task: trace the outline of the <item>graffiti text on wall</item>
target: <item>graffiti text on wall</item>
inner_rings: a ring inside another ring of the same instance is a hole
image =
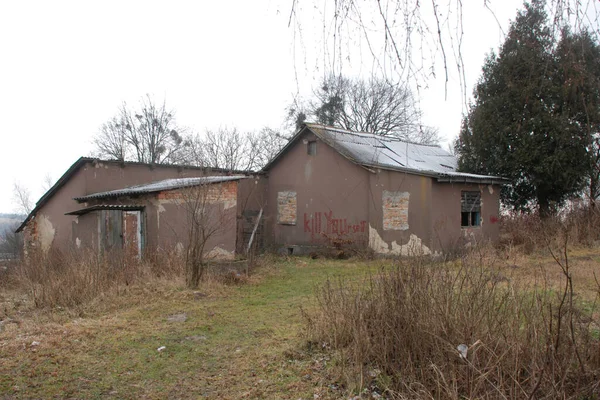
[[[327,211],[329,212],[304,213],[304,233],[311,233],[311,238],[314,239],[322,234],[332,234],[343,235],[357,233],[365,233],[367,224],[366,221],[360,221],[357,223],[349,223],[346,218],[335,218],[333,215],[333,211]]]

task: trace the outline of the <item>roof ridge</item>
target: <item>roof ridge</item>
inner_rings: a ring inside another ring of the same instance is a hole
[[[397,136],[388,134],[380,134],[372,132],[355,131],[347,130],[348,129],[333,126],[315,123],[306,123],[307,127],[315,127],[331,131],[335,131],[353,136],[368,135],[376,139],[384,139],[426,147],[441,148],[441,146],[436,144],[429,144],[421,143],[401,138]]]

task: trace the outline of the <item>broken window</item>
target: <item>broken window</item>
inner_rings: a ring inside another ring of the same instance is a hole
[[[317,152],[317,142],[315,141],[309,141],[307,145],[307,154],[313,156],[315,156]]]
[[[461,191],[461,227],[481,226],[481,193],[478,191]]]

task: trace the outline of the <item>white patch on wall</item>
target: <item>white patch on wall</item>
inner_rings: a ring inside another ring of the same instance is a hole
[[[79,248],[81,247],[81,240],[77,237],[75,241],[76,247]]]
[[[432,255],[432,251],[428,247],[423,244],[421,239],[414,234],[410,234],[409,241],[405,244],[401,245],[394,241],[390,245],[382,239],[377,230],[373,228],[369,224],[369,246],[375,253],[387,255],[410,256]]]
[[[490,194],[493,194],[494,192],[493,186],[492,185],[488,185],[488,190]]]
[[[408,220],[409,198],[409,192],[397,192],[384,190],[382,198],[383,216],[383,230],[408,230],[409,228]]]
[[[41,215],[38,219],[37,224],[38,234],[38,238],[40,245],[41,251],[47,252],[50,248],[54,239],[55,234],[55,230],[52,224],[47,216]]]
[[[184,252],[184,245],[180,242],[178,242],[175,247],[175,250],[178,256],[182,256]]]
[[[221,260],[231,260],[235,258],[234,252],[231,252],[224,249],[220,247],[216,246],[205,256],[210,259]]]
[[[277,223],[287,225],[296,225],[297,217],[297,199],[296,192],[290,191],[286,191],[282,192],[278,192],[277,205],[278,209],[277,216]]]

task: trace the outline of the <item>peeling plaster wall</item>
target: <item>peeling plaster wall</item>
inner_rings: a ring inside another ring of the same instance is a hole
[[[395,241],[393,241],[389,244],[382,239],[377,230],[369,226],[369,246],[376,254],[385,255],[414,256],[420,256],[433,254],[429,248],[423,244],[422,240],[413,234],[410,234],[407,244],[399,244]]]
[[[365,247],[368,243],[368,193],[369,171],[350,162],[310,132],[306,132],[272,167],[268,172],[267,207],[265,211],[266,221],[266,239],[276,248],[295,246],[310,247],[328,245],[332,239],[342,239],[358,246]],[[278,223],[277,219],[280,209],[280,193],[296,192],[296,224]],[[306,152],[309,141],[316,141],[316,155],[310,155]]]
[[[26,242],[26,246],[40,246],[36,235],[30,234],[37,229],[37,220],[42,215],[46,216],[51,223],[54,232],[52,242],[45,236],[45,247],[50,241],[51,247],[64,252],[77,248],[76,239],[80,239],[80,248],[87,246],[88,239],[74,234],[76,217],[63,214],[82,208],[73,198],[93,193],[121,188],[134,185],[171,178],[203,176],[207,174],[207,170],[153,165],[124,164],[116,162],[87,162],[77,170],[72,175],[37,212],[37,217],[31,220],[25,230],[29,238]],[[210,172],[211,175],[219,175],[220,173]],[[84,229],[80,228],[80,232]]]
[[[122,197],[115,199],[105,199],[106,204],[121,205],[136,205],[145,207],[142,217],[142,223],[144,227],[144,251],[148,252],[159,251],[182,251],[187,244],[189,237],[189,212],[184,204],[187,194],[178,190],[173,190],[131,197]],[[219,226],[218,231],[208,240],[205,252],[209,253],[214,249],[211,255],[217,258],[231,258],[235,256],[237,231],[236,227],[237,215],[237,180],[218,184],[210,185],[206,197],[208,213],[211,217],[209,221],[209,226]],[[103,200],[94,200],[87,205],[103,204]],[[96,215],[96,212],[85,215]]]
[[[369,175],[369,245],[376,253],[385,254],[399,254],[404,255],[408,252],[415,251],[417,247],[427,254],[432,252],[431,230],[432,178],[406,173],[379,169]]]

